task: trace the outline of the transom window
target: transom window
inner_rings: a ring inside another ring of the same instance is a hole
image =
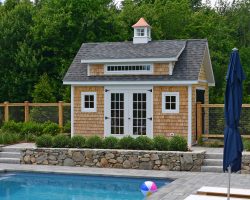
[[[136,30],[136,36],[139,37],[145,36],[145,32],[144,28],[139,28],[137,29]]]
[[[81,100],[82,104],[81,107],[82,112],[96,112],[96,92],[82,92],[81,95]]]
[[[163,92],[162,95],[162,112],[165,113],[179,113],[179,92]]]
[[[105,73],[108,74],[151,74],[152,72],[152,65],[150,64],[139,64],[137,65],[107,65],[106,68]]]

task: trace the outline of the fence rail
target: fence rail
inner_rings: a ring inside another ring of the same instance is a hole
[[[199,101],[196,105],[196,130],[197,138],[203,137],[208,138],[223,138],[224,136],[223,134],[225,125],[224,112],[224,104],[201,104]],[[250,138],[250,104],[242,104],[242,110],[239,128],[242,136],[244,138]]]
[[[3,121],[7,122],[10,118],[10,108],[15,107],[23,107],[24,117],[24,121],[26,122],[30,121],[30,108],[34,107],[38,108],[39,107],[56,107],[58,110],[58,123],[60,127],[63,127],[64,119],[64,108],[66,107],[70,107],[71,104],[70,103],[66,103],[62,101],[60,101],[57,103],[31,103],[27,101],[23,102],[25,103],[12,103],[8,102],[0,103],[0,109],[2,106],[3,110]]]

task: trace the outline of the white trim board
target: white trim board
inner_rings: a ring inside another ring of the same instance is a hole
[[[71,86],[71,137],[75,136],[74,135],[74,86]]]
[[[154,85],[171,86],[185,86],[194,84],[198,84],[200,82],[197,80],[195,81],[64,81],[63,84],[66,85],[83,86],[100,85],[106,85],[104,86],[113,85]]]
[[[189,85],[188,88],[188,147],[190,148],[192,145],[192,85]]]

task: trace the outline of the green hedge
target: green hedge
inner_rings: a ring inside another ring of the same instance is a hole
[[[55,136],[42,135],[36,139],[36,143],[38,147],[43,147],[66,148],[70,147],[73,148],[85,148],[98,149],[102,148],[107,149],[120,149],[143,150],[148,150],[171,151],[188,151],[186,139],[180,136],[175,136],[169,139],[163,136],[156,136],[153,140],[145,136],[140,136],[136,138],[129,136],[124,137],[120,139],[113,137],[107,137],[103,139],[98,136],[93,136],[86,138],[82,136],[75,136],[71,138],[65,135],[60,134]]]

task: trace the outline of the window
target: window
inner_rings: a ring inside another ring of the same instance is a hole
[[[162,95],[162,112],[165,113],[179,113],[179,92],[163,92]]]
[[[107,74],[151,74],[153,72],[151,64],[139,64],[137,65],[106,65],[105,72]]]
[[[82,92],[81,95],[81,100],[82,104],[81,107],[82,112],[96,112],[96,92]]]
[[[138,28],[140,29],[136,29],[136,35],[137,37],[141,37],[145,36],[145,32],[144,28]]]

